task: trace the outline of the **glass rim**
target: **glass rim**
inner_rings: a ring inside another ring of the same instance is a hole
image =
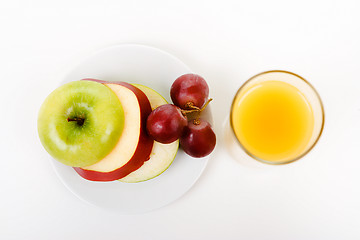
[[[230,125],[234,135],[238,143],[243,150],[248,155],[252,158],[262,163],[265,163],[271,165],[283,165],[291,163],[300,159],[309,153],[315,146],[319,140],[323,132],[325,123],[325,115],[324,106],[321,98],[319,94],[316,90],[313,85],[304,78],[299,75],[289,71],[281,70],[268,70],[270,71],[265,71],[257,74],[253,76],[243,83],[237,91],[234,97],[231,105],[230,114]],[[313,143],[303,153],[296,157],[289,160],[284,161],[280,162],[267,161],[256,156],[247,150],[240,141],[236,135],[234,128],[232,117],[233,115],[233,109],[236,98],[238,95],[244,88],[247,84],[259,76],[264,75],[269,73],[283,73],[292,75],[298,78],[307,84],[315,94],[315,95],[319,102],[321,108],[321,112],[322,120],[321,127],[317,137]]]

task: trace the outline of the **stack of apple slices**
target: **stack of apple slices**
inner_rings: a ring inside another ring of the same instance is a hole
[[[113,91],[117,96],[122,104],[125,115],[123,132],[114,148],[105,158],[94,164],[83,168],[74,167],[78,174],[86,179],[96,181],[106,181],[119,180],[125,182],[138,182],[150,179],[160,174],[168,168],[175,156],[178,149],[179,142],[168,144],[161,144],[154,141],[146,134],[146,119],[153,109],[159,106],[167,103],[163,97],[151,89],[144,86],[138,85],[134,86],[124,82],[114,83],[107,83],[102,81],[94,80],[103,83]]]
[[[46,150],[56,159],[65,164],[73,167],[79,175],[88,180],[97,181],[109,181],[118,180],[131,183],[145,181],[158,176],[168,168],[174,159],[179,147],[179,140],[168,144],[162,144],[153,140],[146,132],[146,120],[151,111],[159,106],[168,103],[162,96],[150,88],[140,85],[133,85],[123,82],[109,82],[92,79],[68,83],[51,93],[42,106],[39,113],[38,128],[40,139]],[[68,94],[67,98],[61,95]]]
[[[159,175],[165,171],[171,164],[175,158],[179,147],[179,140],[173,142],[168,144],[164,144],[154,141],[152,150],[150,154],[150,158],[138,169],[132,172],[124,178],[118,179],[122,182],[132,183],[144,181],[151,179]],[[150,103],[152,110],[153,110],[162,105],[167,104],[167,101],[158,93],[152,89],[148,87],[142,85],[136,84],[132,84],[145,93]]]

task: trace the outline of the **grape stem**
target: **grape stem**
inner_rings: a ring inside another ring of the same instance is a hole
[[[193,102],[188,102],[185,104],[185,108],[189,108],[195,110],[200,110],[200,108],[196,106],[195,106]]]
[[[192,102],[188,102],[185,106],[188,108],[190,108],[190,110],[187,110],[181,109],[181,113],[185,116],[188,114],[196,112],[197,114],[196,120],[195,118],[194,120],[194,124],[196,125],[200,124],[199,117],[200,117],[200,113],[204,110],[213,99],[211,98],[202,106],[204,107],[200,108],[196,106],[194,106]]]
[[[199,111],[198,109],[187,110],[181,109],[181,113],[185,116],[190,113],[196,112],[200,112]]]
[[[200,110],[201,113],[213,99],[211,97],[204,105]]]
[[[199,125],[201,122],[199,118],[197,118],[193,120],[193,124],[195,125]]]

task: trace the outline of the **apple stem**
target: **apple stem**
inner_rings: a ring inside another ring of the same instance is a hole
[[[68,117],[67,120],[69,122],[76,121],[78,125],[82,126],[84,123],[85,119],[83,118],[78,118],[76,117],[72,118]]]

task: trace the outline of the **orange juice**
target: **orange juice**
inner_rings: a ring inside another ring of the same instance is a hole
[[[305,150],[311,138],[314,127],[314,116],[312,108],[305,96],[294,86],[283,81],[269,81],[261,82],[244,89],[235,98],[232,107],[231,121],[234,132],[237,138],[245,150],[251,155],[261,160],[272,162],[284,162],[299,157]]]

